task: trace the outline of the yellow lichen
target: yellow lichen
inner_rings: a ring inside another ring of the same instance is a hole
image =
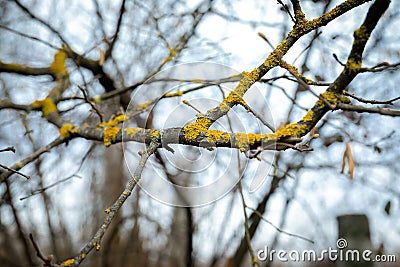
[[[143,110],[147,108],[151,103],[151,101],[147,101],[143,103],[138,105],[138,110]]]
[[[228,143],[230,140],[230,134],[228,133],[223,133],[220,138],[222,138],[222,139],[224,143]]]
[[[54,59],[50,66],[50,67],[54,72],[57,75],[66,75],[67,73],[67,69],[65,65],[65,62],[67,58],[67,54],[64,50],[60,50],[54,55]]]
[[[298,123],[294,123],[286,125],[284,128],[283,128],[276,131],[275,134],[278,140],[284,137],[289,137],[291,136],[295,138],[299,138],[303,136],[303,135],[307,133],[307,127],[305,124],[301,125],[300,125]]]
[[[357,72],[361,67],[361,60],[357,60],[353,58],[349,58],[347,62],[346,61],[345,70],[343,71],[348,72]]]
[[[206,141],[210,143],[214,143],[214,144],[222,140],[224,143],[228,143],[230,140],[230,135],[229,133],[225,133],[221,131],[215,130],[208,130],[205,132],[206,140]]]
[[[228,103],[234,103],[239,104],[245,106],[246,106],[246,102],[244,100],[239,94],[234,91],[232,91],[223,101],[223,102]]]
[[[304,14],[299,16],[299,13],[295,13],[296,17],[298,20],[297,22],[291,31],[288,35],[290,37],[296,38],[297,39],[311,31],[320,27],[326,25],[326,22],[331,20],[335,17],[337,16],[338,12],[340,12],[340,8],[339,7],[335,7],[335,8],[321,16],[315,19],[309,21],[305,18]]]
[[[270,141],[274,140],[274,141],[278,140],[278,138],[276,134],[275,133],[271,133],[271,134],[260,135],[262,136],[261,139],[265,141]]]
[[[265,134],[243,133],[239,132],[234,134],[234,146],[238,148],[242,152],[247,150],[253,145],[257,143],[261,143],[263,141],[268,141],[277,140],[278,138],[276,134]],[[225,132],[217,130],[206,130],[203,132],[207,142],[214,144],[222,142],[225,143],[229,143],[231,140],[231,135]],[[284,132],[279,132],[279,136],[283,138]],[[194,140],[199,136],[194,134],[193,133],[194,138],[189,140]],[[186,131],[185,134],[186,137]]]
[[[86,254],[84,253],[82,253],[81,256],[82,259],[85,259],[86,258]]]
[[[141,128],[126,128],[125,130],[126,134],[133,138],[136,136],[137,132],[144,130]]]
[[[3,69],[7,69],[13,71],[11,72],[16,72],[20,71],[20,70],[25,68],[25,66],[23,65],[18,64],[14,63],[4,63],[4,62],[0,60],[0,65],[2,68]]]
[[[294,66],[290,64],[285,61],[280,61],[279,65],[283,68],[290,70],[293,72],[307,84],[313,84],[314,82],[310,79],[305,76],[299,72],[299,70]]]
[[[200,117],[194,122],[187,125],[183,128],[185,139],[190,142],[190,141],[194,141],[200,134],[201,133],[205,133],[211,125],[212,123],[213,122],[209,119],[204,117]]]
[[[154,138],[158,138],[159,134],[159,130],[152,130],[151,133],[151,137]]]
[[[259,80],[260,76],[260,70],[257,68],[253,69],[250,73],[248,72],[242,72],[242,74],[246,77],[253,83]]]
[[[226,105],[226,103],[221,102],[223,103],[219,104],[219,108],[221,112],[228,112],[230,108],[230,107]]]
[[[114,142],[115,142],[117,136],[120,130],[120,128],[115,126],[122,122],[128,119],[128,116],[124,115],[121,115],[117,116],[108,122],[102,122],[98,125],[101,127],[106,127],[103,131],[103,140],[104,144],[107,148],[109,146]]]
[[[173,57],[172,56],[168,56],[165,58],[164,59],[161,63],[161,65],[163,65],[172,60],[173,60]]]
[[[304,116],[302,120],[305,122],[311,121],[313,117],[314,113],[313,110],[309,110],[305,116]]]
[[[351,103],[350,99],[343,95],[339,93],[331,92],[324,92],[322,95],[323,98],[327,100],[330,104],[335,105],[339,102],[344,103]],[[319,99],[316,103],[316,105],[319,109],[323,109],[325,106],[325,105],[324,101],[320,100]]]
[[[238,133],[235,134],[235,143],[238,149],[242,152],[243,152],[249,149],[249,141],[248,136],[247,134],[238,132]]]
[[[63,262],[64,266],[69,266],[73,264],[75,260],[73,259],[70,259],[66,260]]]
[[[364,25],[361,26],[361,27],[354,32],[354,38],[355,38],[354,42],[356,45],[362,43],[364,43],[369,39],[370,35],[366,26]]]
[[[249,134],[243,133],[236,133],[235,136],[235,141],[236,145],[239,149],[242,152],[247,150],[253,145],[257,143],[261,143],[264,141],[273,141],[278,139],[277,135],[275,133],[269,134],[261,134],[247,133]]]
[[[125,130],[126,134],[130,136],[131,137],[135,137],[137,133],[138,132],[144,130],[141,128],[126,128]]]
[[[94,241],[93,245],[97,252],[98,251],[99,251],[101,246],[100,245],[99,243],[95,242]]]
[[[177,51],[170,46],[168,47],[169,51],[169,52],[172,57],[175,56],[176,56],[177,52]]]
[[[77,132],[75,128],[74,130],[74,125],[72,124],[65,124],[60,128],[59,132],[60,136],[65,137],[63,138],[67,138],[72,134],[73,134]]]
[[[203,83],[206,81],[203,79],[193,79],[189,81],[192,81],[190,82],[197,83]]]
[[[120,115],[118,116],[117,116],[111,120],[107,122],[101,122],[99,125],[99,126],[104,127],[104,126],[109,127],[113,127],[126,120],[130,118],[129,117],[125,115]]]
[[[261,141],[256,139],[258,139],[258,138],[257,134],[249,133],[248,136],[249,144],[252,145],[257,141]]]
[[[260,70],[256,67],[253,71],[249,72],[242,72],[242,77],[239,82],[239,83],[235,89],[231,92],[232,96],[236,98],[238,97],[242,97],[247,91],[260,77]],[[227,106],[223,104],[225,103],[221,103],[220,108],[223,112],[229,111],[229,107],[225,107]],[[235,94],[236,96],[232,95]]]
[[[309,30],[310,26],[308,23],[297,23],[293,28],[291,32],[289,32],[289,36],[291,37],[298,38],[305,34]]]
[[[117,136],[120,130],[120,128],[118,127],[107,127],[103,132],[103,140],[105,147],[109,147],[113,142],[115,142]]]
[[[168,93],[164,94],[164,97],[169,97],[182,96],[183,94],[183,92],[181,91],[176,91],[178,92]]]
[[[344,103],[349,103],[351,102],[350,99],[341,94],[333,92],[324,92],[322,95],[328,102],[334,105],[335,105],[339,102]]]
[[[305,17],[301,10],[295,11],[295,16],[297,20],[295,25],[288,35],[289,36],[297,39],[309,32],[316,29],[326,25],[330,21],[331,21],[348,10],[357,6],[360,5],[360,2],[365,2],[367,1],[351,0],[347,0],[342,3],[321,16],[312,20],[308,21]]]
[[[37,100],[35,101],[31,104],[33,108],[37,109],[41,108],[42,112],[44,117],[47,117],[50,113],[57,112],[57,107],[53,100],[50,98],[48,97],[42,100]]]
[[[321,100],[319,100],[316,102],[316,106],[320,109],[323,109],[325,107],[325,103]]]
[[[267,58],[264,62],[263,65],[269,69],[271,69],[279,65],[282,57],[285,55],[289,48],[287,45],[287,42],[285,38],[277,47]]]
[[[307,21],[305,17],[305,15],[303,11],[299,9],[298,8],[295,12],[296,23],[305,23]]]
[[[229,104],[231,105],[234,104],[239,104],[243,106],[246,106],[246,102],[244,100],[239,94],[234,91],[232,91],[222,102],[219,106],[219,107],[222,112],[226,112],[231,108],[227,105]]]
[[[94,102],[98,104],[101,103],[102,100],[101,95],[96,95],[93,99]]]

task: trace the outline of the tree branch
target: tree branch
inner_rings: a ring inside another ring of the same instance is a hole
[[[364,103],[373,104],[384,104],[393,105],[393,101],[394,102],[400,99],[400,96],[389,100],[385,100],[381,101],[377,100],[370,100],[355,96],[354,94],[351,94],[346,91],[344,91],[343,94],[351,98],[355,99],[360,102]]]
[[[400,110],[396,110],[387,108],[371,107],[360,106],[347,104],[341,103],[339,103],[336,107],[336,108],[341,110],[352,111],[360,113],[375,113],[383,115],[391,116],[396,117],[396,116],[400,116]]]
[[[110,57],[112,54],[113,49],[117,39],[120,32],[122,21],[123,16],[125,12],[125,6],[126,0],[123,0],[121,4],[121,6],[119,14],[116,28],[115,33],[112,38],[111,44],[109,46],[105,53],[105,57],[106,59]]]
[[[63,143],[68,140],[61,137],[59,137],[44,147],[40,149],[37,150],[29,156],[10,167],[12,170],[17,171],[24,167],[26,165],[35,160],[41,155],[44,153],[49,152],[52,148],[57,146]],[[1,184],[14,172],[10,171],[7,171],[9,172],[2,173],[0,176],[0,184]]]
[[[370,0],[349,0],[344,2],[325,14],[313,20],[309,21],[305,20],[297,21],[293,28],[286,37],[269,55],[261,65],[249,72],[243,72],[243,76],[234,90],[216,107],[209,110],[202,116],[198,116],[196,121],[185,126],[183,130],[186,134],[196,128],[202,128],[203,131],[207,130],[216,120],[226,115],[229,110],[235,105],[240,104],[240,100],[253,84],[261,79],[267,72],[280,64],[280,60],[294,44],[299,38],[316,29],[327,24],[348,11]],[[299,126],[306,125],[306,127],[294,129],[297,125],[291,124],[284,130],[279,132],[279,138],[291,136],[299,137],[304,135],[313,128],[317,120],[312,120],[314,125],[310,123],[305,124],[301,122]],[[198,137],[202,131],[198,131],[198,135],[194,134],[188,139],[192,140]],[[317,119],[319,120],[327,111],[326,111]],[[353,79],[349,79],[348,83],[352,80]],[[380,16],[376,19],[378,20]]]
[[[0,164],[0,167],[9,171],[10,172],[17,174],[24,177],[24,178],[29,179],[30,179],[30,176],[24,174],[18,171],[8,167],[4,165]]]

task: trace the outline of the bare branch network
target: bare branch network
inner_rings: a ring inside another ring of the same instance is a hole
[[[109,100],[116,99],[124,111],[127,106],[126,97],[145,83],[163,82],[149,79],[164,68],[167,63],[175,60],[186,48],[198,25],[206,14],[212,9],[211,1],[199,5],[192,13],[192,30],[182,34],[176,44],[170,44],[166,37],[160,33],[160,38],[169,51],[166,57],[140,80],[128,86],[122,86],[106,71],[105,62],[113,60],[113,52],[116,47],[116,42],[122,29],[122,20],[128,1],[123,0],[114,35],[108,41],[105,51],[101,50],[99,59],[95,60],[77,52],[58,31],[19,1],[14,1],[20,9],[39,24],[56,34],[63,44],[62,48],[4,25],[0,25],[2,29],[57,49],[51,64],[46,67],[37,67],[0,60],[0,72],[26,76],[49,76],[53,79],[52,88],[44,99],[38,99],[29,104],[22,104],[9,98],[0,99],[0,110],[13,110],[22,114],[40,113],[44,120],[56,127],[60,135],[44,146],[35,150],[32,154],[10,166],[1,165],[0,183],[8,183],[14,173],[13,179],[19,179],[18,175],[30,179],[21,170],[55,148],[77,138],[103,142],[106,148],[122,142],[136,142],[146,144],[148,149],[140,152],[140,160],[133,175],[113,205],[106,209],[106,218],[91,239],[85,244],[80,252],[66,260],[57,263],[43,256],[33,238],[31,240],[39,257],[45,266],[79,266],[93,249],[99,250],[105,233],[126,200],[132,193],[141,176],[147,161],[159,148],[174,152],[170,146],[175,144],[212,149],[222,147],[236,149],[245,153],[250,158],[256,158],[262,150],[285,150],[308,151],[313,149],[309,147],[310,141],[318,136],[315,131],[315,127],[329,111],[348,111],[360,113],[374,113],[387,116],[400,116],[400,111],[393,105],[400,97],[386,100],[368,100],[347,92],[348,85],[358,76],[362,74],[397,70],[400,64],[383,62],[371,68],[363,66],[363,53],[372,33],[378,22],[389,6],[390,0],[375,0],[369,9],[363,22],[354,33],[353,43],[346,62],[341,63],[342,71],[333,82],[327,83],[312,80],[304,75],[294,66],[285,61],[284,57],[300,38],[318,30],[348,12],[370,1],[367,0],[347,0],[318,17],[313,19],[307,19],[298,0],[291,1],[292,8],[278,0],[293,21],[292,28],[261,64],[250,71],[244,71],[239,75],[217,80],[188,80],[199,84],[196,88],[164,94],[161,98],[182,98],[197,90],[205,90],[212,85],[221,85],[228,82],[236,82],[236,87],[217,105],[203,113],[199,112],[194,121],[180,127],[157,129],[150,127],[122,127],[123,122],[148,110],[159,99],[150,99],[125,115],[119,111],[112,114],[104,114],[99,106]],[[304,89],[314,94],[317,99],[300,120],[286,124],[277,129],[269,125],[243,98],[256,82],[265,83],[271,81],[263,77],[275,68],[286,69],[291,75],[279,77],[297,82]],[[228,112],[235,106],[240,106],[253,115],[271,130],[271,133],[251,133],[231,132],[209,129],[220,119],[227,116]],[[96,119],[84,124],[77,124],[72,121],[59,108],[66,100],[89,104]],[[76,68],[81,68],[93,74],[104,89],[104,93],[94,96],[88,92],[88,84],[78,85],[71,83],[71,71]],[[253,259],[253,266],[260,266],[251,248],[251,240],[255,232],[255,227],[251,228],[246,216],[246,243]],[[248,208],[258,217],[258,221],[265,220],[259,210],[250,208],[243,200],[244,214]],[[311,86],[328,86],[324,93],[315,93]],[[15,151],[13,147],[0,149],[1,154]],[[75,94],[68,93],[73,89],[79,93]],[[157,24],[161,18],[154,18]],[[190,101],[183,102],[190,106]],[[238,252],[237,257],[243,256]]]

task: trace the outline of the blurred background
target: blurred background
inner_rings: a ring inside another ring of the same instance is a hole
[[[340,218],[347,215],[366,215],[355,217],[343,225],[357,226],[348,235],[361,228],[366,246],[376,253],[400,255],[400,211],[399,118],[374,114],[336,111],[328,113],[318,124],[319,138],[311,142],[312,152],[286,151],[261,153],[261,163],[229,148],[206,149],[183,146],[173,146],[179,153],[173,154],[162,149],[150,159],[143,175],[143,183],[151,183],[155,174],[179,185],[202,185],[214,181],[222,169],[234,182],[231,188],[217,200],[192,207],[180,207],[159,199],[138,187],[124,205],[103,238],[100,250],[90,253],[80,266],[252,266],[245,234],[245,209],[252,248],[255,252],[266,247],[277,250],[310,250],[321,251],[337,245]],[[94,109],[83,97],[110,96],[94,103],[105,120],[170,92],[196,87],[203,82],[186,83],[184,88],[172,80],[140,87],[148,78],[175,65],[194,62],[211,62],[228,70],[211,78],[220,79],[251,70],[262,63],[273,48],[257,33],[262,33],[275,48],[294,25],[283,4],[291,10],[290,1],[227,1],[223,0],[189,1],[132,1],[92,1],[4,1],[0,3],[0,63],[13,63],[36,68],[48,68],[59,48],[68,47],[81,57],[69,58],[67,64],[70,82],[57,105],[61,116],[76,125],[96,125],[100,120]],[[117,144],[106,148],[102,142],[76,138],[41,155],[20,170],[30,180],[14,173],[0,185],[0,266],[41,266],[28,234],[33,236],[44,255],[52,255],[55,262],[73,257],[92,237],[106,216],[104,212],[119,196],[137,163],[141,144]],[[352,45],[353,33],[364,20],[370,2],[350,11],[327,25],[301,38],[284,58],[303,74],[324,85],[311,87],[316,93],[323,93],[344,67],[337,61],[345,62]],[[244,97],[250,106],[276,127],[300,120],[318,99],[295,80],[285,69],[274,68]],[[13,146],[17,152],[0,151],[0,165],[9,167],[30,156],[57,138],[59,129],[48,121],[38,112],[0,105],[0,149]],[[179,127],[194,119],[197,112],[181,102],[186,99],[203,112],[217,105],[237,82],[232,81],[205,86],[182,96],[166,98],[130,117],[129,126],[150,128]],[[392,0],[391,5],[374,30],[364,53],[363,66],[372,67],[382,62],[400,63],[400,37],[397,26],[400,22],[400,3]],[[50,75],[28,75],[1,71],[0,76],[0,98],[21,105],[27,105],[48,95],[56,83]],[[400,77],[396,68],[385,71],[359,74],[346,90],[364,99],[387,100],[398,97]],[[213,128],[229,131],[271,132],[242,107],[236,107]],[[330,10],[342,1],[318,0],[302,0],[301,4],[307,18],[314,18]],[[355,164],[354,178],[341,170],[346,144],[351,147]],[[311,262],[260,261],[260,266],[316,266]],[[207,162],[200,175],[189,165],[196,160]],[[255,171],[261,178],[260,186],[251,192],[250,188]],[[168,72],[172,78],[194,80],[187,72],[176,76]],[[169,188],[164,188],[176,198],[183,198]],[[400,108],[398,101],[386,106],[396,109]],[[241,177],[243,190],[235,185]],[[0,168],[2,175],[8,169]]]

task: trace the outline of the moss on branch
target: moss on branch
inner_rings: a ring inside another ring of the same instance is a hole
[[[31,104],[32,108],[37,109],[41,109],[43,116],[43,117],[47,118],[51,113],[56,113],[57,111],[57,107],[53,100],[53,99],[52,99],[48,97],[42,100],[37,100],[35,101]]]

